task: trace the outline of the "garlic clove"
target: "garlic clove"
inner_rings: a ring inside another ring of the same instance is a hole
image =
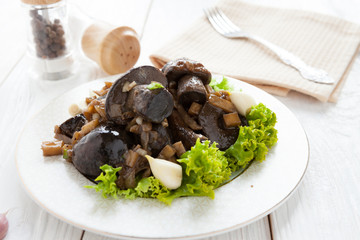
[[[235,106],[237,110],[242,116],[246,116],[246,115],[250,110],[252,106],[256,105],[256,102],[253,97],[245,93],[241,92],[232,92],[230,95],[230,99],[231,101]]]
[[[70,115],[73,116],[75,116],[81,113],[82,111],[82,109],[78,106],[80,105],[73,103],[75,104],[72,104],[70,105],[68,110]]]
[[[0,214],[0,240],[4,239],[7,234],[9,226],[9,225],[8,221],[6,217],[6,213],[4,214]]]
[[[147,155],[145,156],[149,162],[151,170],[155,178],[159,179],[160,182],[166,187],[170,189],[175,189],[179,187],[180,187],[182,179],[182,169],[180,165],[166,160],[151,157],[151,156]]]

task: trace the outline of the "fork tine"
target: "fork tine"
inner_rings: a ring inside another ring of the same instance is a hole
[[[226,37],[233,34],[238,31],[241,31],[241,29],[231,22],[221,10],[215,7],[211,8],[207,9],[209,10],[204,10],[208,18],[208,19],[217,32]]]
[[[204,9],[205,15],[206,13],[207,18],[215,30],[219,33],[223,35],[225,34],[225,33],[222,27],[218,24],[218,20],[214,17],[214,10],[209,8],[210,9]]]
[[[225,20],[220,16],[220,13],[219,13],[217,8],[213,8],[212,10],[213,14],[213,17],[216,22],[220,28],[224,31],[224,34],[228,34],[234,30],[230,27],[229,26]]]
[[[224,26],[225,24],[229,30],[233,32],[236,31],[241,31],[241,29],[230,20],[220,9],[216,8],[214,8],[214,10],[219,17],[218,18],[219,20],[220,18]]]

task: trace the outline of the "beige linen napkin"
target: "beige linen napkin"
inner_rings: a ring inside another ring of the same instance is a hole
[[[331,77],[335,79],[335,84],[331,85],[319,84],[311,82],[302,78],[298,71],[280,61],[278,57],[269,50],[251,40],[239,39],[228,39],[222,36],[215,31],[204,16],[195,22],[191,27],[150,56],[152,63],[158,67],[162,67],[167,61],[181,57],[185,57],[202,62],[211,72],[229,76],[255,85],[271,93],[285,96],[291,89],[314,97],[322,101],[336,101],[345,80],[359,49],[360,37],[360,26],[356,24],[334,17],[311,12],[296,10],[279,9],[255,5],[233,0],[223,0],[216,5],[236,24],[249,33],[260,36],[269,41],[280,46],[298,56],[311,66],[323,69],[328,72]]]

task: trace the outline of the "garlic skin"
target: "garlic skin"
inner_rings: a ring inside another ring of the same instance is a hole
[[[232,92],[230,95],[230,99],[231,101],[235,106],[237,110],[242,116],[246,116],[246,114],[250,111],[251,107],[252,106],[256,105],[256,102],[253,97],[245,93],[241,92]]]
[[[6,217],[6,213],[4,214],[0,214],[0,240],[4,239],[7,234],[9,226],[9,225],[8,221]]]
[[[74,117],[75,116],[81,113],[82,111],[78,104],[74,104],[76,103],[70,105],[68,110],[70,115]]]
[[[149,162],[151,170],[155,178],[159,179],[160,182],[166,187],[170,189],[175,189],[179,187],[180,187],[182,180],[182,169],[180,165],[166,160],[151,157],[151,156],[147,155],[145,156]]]

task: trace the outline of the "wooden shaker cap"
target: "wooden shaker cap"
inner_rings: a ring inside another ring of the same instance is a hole
[[[63,0],[21,0],[23,3],[33,5],[48,5],[56,3],[61,1]]]
[[[86,56],[97,62],[102,69],[108,74],[112,75],[125,72],[134,66],[138,59],[140,54],[140,43],[137,34],[134,29],[124,26],[115,28],[109,25],[96,23],[90,26],[84,32],[82,39],[82,48]]]

